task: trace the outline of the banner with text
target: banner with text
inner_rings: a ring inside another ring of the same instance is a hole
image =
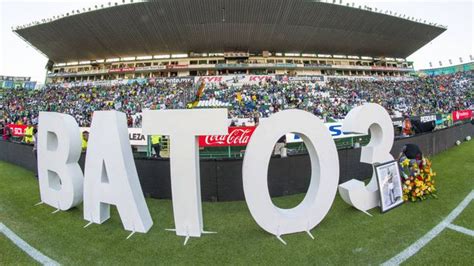
[[[25,131],[27,127],[26,125],[20,125],[12,124],[8,124],[7,127],[10,128],[11,132],[12,132],[12,136],[17,137],[23,137],[25,133]]]
[[[453,112],[453,121],[455,122],[457,121],[468,120],[472,118],[473,111],[471,110],[459,110],[461,111],[457,111]]]

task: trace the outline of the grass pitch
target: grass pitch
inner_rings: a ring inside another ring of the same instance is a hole
[[[333,205],[327,216],[312,232],[316,239],[312,240],[304,233],[283,236],[288,245],[284,246],[273,236],[260,229],[251,216],[245,202],[213,203],[203,203],[205,230],[219,232],[215,235],[205,235],[199,239],[191,238],[187,245],[183,246],[184,238],[163,229],[174,227],[171,201],[146,199],[155,224],[148,234],[135,234],[131,239],[125,240],[129,233],[123,229],[118,213],[112,207],[111,219],[102,225],[92,225],[84,230],[82,206],[69,211],[51,214],[54,209],[44,205],[33,207],[39,200],[39,188],[33,173],[0,161],[0,222],[7,226],[32,246],[51,258],[63,264],[141,264],[334,264],[379,264],[391,258],[416,241],[444,219],[474,188],[474,140],[433,157],[433,168],[437,173],[438,199],[429,199],[421,203],[407,203],[385,214],[381,214],[378,209],[371,210],[372,218],[350,207],[337,195]],[[407,264],[433,263],[438,264],[471,264],[474,260],[474,241],[472,237],[446,228],[441,234],[410,259]],[[0,233],[0,264],[34,264],[33,260]],[[453,223],[474,230],[474,202],[473,201]],[[295,206],[301,201],[304,194],[273,199],[280,206]]]

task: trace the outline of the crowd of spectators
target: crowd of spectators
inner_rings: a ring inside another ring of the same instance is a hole
[[[40,111],[47,111],[65,113],[73,116],[81,127],[87,127],[91,124],[93,112],[101,110],[119,110],[127,114],[128,127],[139,127],[141,124],[141,117],[140,113],[145,109],[173,109],[184,108],[190,93],[194,88],[191,83],[185,83],[169,84],[163,83],[151,85],[150,84],[142,85],[136,83],[129,85],[105,86],[64,87],[56,85],[47,86],[42,90],[26,90],[22,89],[8,90],[3,91],[3,95],[0,96],[0,106],[3,111],[3,119],[5,123],[27,124],[28,123],[36,124],[38,121],[38,115]]]
[[[302,109],[313,113],[326,121],[343,119],[351,109],[364,103],[371,102],[380,104],[386,108],[393,117],[412,116],[430,113],[449,113],[455,110],[467,109],[474,105],[474,92],[473,83],[474,71],[444,76],[415,78],[408,80],[380,80],[336,78],[329,81],[324,85],[319,85],[311,83],[281,84],[270,82],[262,86],[243,86],[238,88],[223,86],[207,90],[203,97],[206,100],[214,98],[225,103],[230,103],[230,114],[234,117],[249,117],[256,113],[261,117],[267,117],[280,110],[294,108]]]
[[[87,86],[67,88],[54,85],[47,86],[42,90],[3,90],[0,96],[0,123],[9,123],[36,124],[39,111],[53,111],[73,115],[80,126],[86,127],[90,126],[93,112],[99,110],[118,110],[126,113],[129,127],[141,127],[141,111],[148,109],[181,109],[194,107],[197,100],[204,101],[213,99],[225,104],[229,110],[229,118],[251,118],[268,117],[272,114],[281,110],[295,108],[306,110],[327,121],[342,119],[352,108],[367,102],[378,103],[385,107],[392,116],[400,117],[406,115],[410,116],[431,113],[447,113],[457,110],[471,108],[474,104],[473,71],[449,75],[430,77],[417,77],[407,80],[392,80],[332,78],[325,83],[307,82],[287,83],[276,81],[271,81],[257,85],[246,85],[224,84],[208,86],[196,100],[197,85],[187,82],[172,84],[168,83],[119,85],[115,86]]]

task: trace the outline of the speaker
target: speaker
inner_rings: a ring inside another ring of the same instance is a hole
[[[419,120],[413,120],[412,123],[414,131],[418,134],[420,133],[431,132],[434,130],[435,126],[435,121],[426,122],[424,123]]]
[[[50,60],[49,59],[46,65],[45,68],[47,71],[52,71],[54,64],[54,62]]]

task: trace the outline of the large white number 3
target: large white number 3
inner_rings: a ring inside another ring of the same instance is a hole
[[[387,162],[394,159],[390,152],[393,145],[394,137],[394,131],[391,118],[386,110],[381,105],[369,103],[355,108],[349,112],[344,121],[342,128],[343,132],[366,133],[370,130],[371,139],[368,145],[362,147],[360,162],[371,164]],[[375,171],[367,187],[363,182],[353,179],[339,186],[339,193],[345,202],[368,214],[367,210],[377,207],[380,203],[380,200]]]

